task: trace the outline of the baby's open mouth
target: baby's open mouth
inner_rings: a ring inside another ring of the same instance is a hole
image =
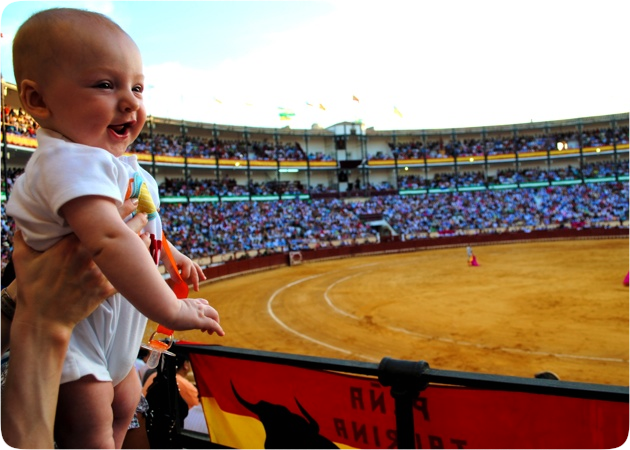
[[[108,127],[117,134],[122,136],[126,134],[127,130],[131,127],[131,123],[124,123],[126,124],[114,125]]]

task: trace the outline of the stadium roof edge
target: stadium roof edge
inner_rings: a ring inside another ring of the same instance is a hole
[[[409,136],[414,135],[443,135],[447,132],[455,132],[459,134],[480,134],[484,131],[489,132],[512,132],[522,130],[527,130],[565,127],[615,121],[630,121],[630,112],[625,112],[605,115],[547,121],[471,127],[451,127],[443,128],[403,130],[399,129],[385,130],[376,130],[371,126],[364,131],[367,136],[389,136],[393,134]],[[356,123],[346,121],[323,128],[314,126],[310,129],[292,129],[286,126],[281,128],[263,127],[252,127],[248,126],[197,122],[151,116],[153,121],[157,124],[173,125],[221,131],[232,131],[267,134],[279,133],[284,136],[289,135],[302,136],[306,135],[313,136],[334,136],[334,128],[340,125]],[[6,95],[5,88],[15,91],[13,95],[17,96],[17,86],[13,83],[8,82],[2,79],[2,96]]]

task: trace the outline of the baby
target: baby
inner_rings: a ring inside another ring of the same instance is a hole
[[[142,130],[146,117],[143,101],[144,76],[141,55],[134,41],[116,24],[101,14],[69,8],[44,10],[30,17],[19,29],[13,44],[14,71],[22,106],[41,126],[37,133],[38,148],[27,164],[24,174],[17,181],[7,205],[7,213],[14,218],[27,243],[36,250],[45,250],[69,233],[74,233],[90,252],[95,262],[119,293],[105,300],[96,311],[75,328],[64,363],[55,428],[57,445],[68,448],[120,448],[140,397],[141,387],[133,366],[148,318],[172,330],[198,329],[224,336],[217,311],[203,299],[178,299],[159,273],[157,265],[161,259],[174,280],[179,275],[196,290],[205,276],[197,264],[171,246],[175,267],[161,252],[163,236],[160,218],[154,211],[144,231],[151,235],[151,247],[149,252],[140,237],[128,228],[118,214],[117,208],[131,193],[148,190],[154,204],[159,206],[157,183],[140,167],[134,155],[125,155],[126,150]]]

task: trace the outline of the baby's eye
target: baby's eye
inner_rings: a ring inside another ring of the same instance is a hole
[[[95,87],[102,89],[112,89],[113,85],[110,82],[104,81],[97,83]]]
[[[141,85],[138,85],[133,88],[134,93],[135,92],[142,93],[144,89],[145,88]]]

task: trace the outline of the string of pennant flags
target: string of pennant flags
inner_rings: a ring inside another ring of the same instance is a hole
[[[291,120],[296,114],[291,110],[281,107],[279,107],[280,111],[279,114],[280,120]],[[305,104],[310,107],[316,107],[325,112],[328,109],[321,103],[312,103],[307,101]],[[403,115],[402,112],[395,106],[393,106],[393,113],[402,119]],[[352,101],[355,102],[360,103],[359,99],[356,95],[352,95]]]
[[[281,121],[289,121],[296,117],[296,112],[292,109],[278,106],[278,116]],[[307,101],[305,103],[306,106],[318,109],[322,111],[327,111],[327,107],[322,103],[315,103]],[[403,117],[402,112],[395,106],[393,106],[392,113],[401,118]],[[360,103],[360,99],[356,95],[352,95],[352,101],[358,104]],[[214,100],[216,103],[222,105],[223,101],[215,96]],[[246,106],[254,106],[254,104],[250,102],[247,102],[243,104]]]

